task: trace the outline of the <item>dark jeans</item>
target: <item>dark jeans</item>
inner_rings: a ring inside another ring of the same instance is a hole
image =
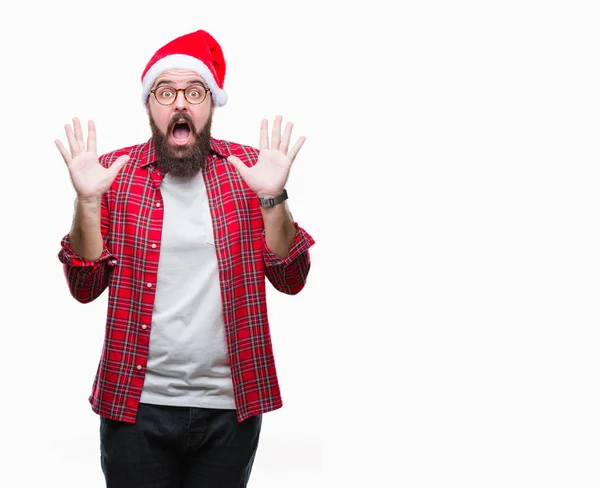
[[[243,488],[247,486],[258,443],[262,417],[256,416],[239,423],[233,410],[174,407],[140,404],[135,424],[116,421],[100,417],[101,464],[108,488]]]

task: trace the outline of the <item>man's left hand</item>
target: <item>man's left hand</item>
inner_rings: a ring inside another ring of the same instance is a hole
[[[268,132],[268,120],[263,118],[260,129],[259,154],[257,162],[250,168],[235,156],[228,156],[228,160],[237,170],[240,175],[251,189],[261,198],[279,196],[285,187],[291,167],[306,138],[302,135],[292,148],[288,150],[294,123],[288,122],[282,136],[281,129],[282,116],[275,116],[270,142]]]

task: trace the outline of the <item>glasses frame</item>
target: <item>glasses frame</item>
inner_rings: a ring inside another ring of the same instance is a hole
[[[198,105],[202,103],[206,100],[208,93],[211,91],[208,87],[201,83],[195,83],[190,85],[184,89],[177,89],[171,86],[167,85],[162,85],[150,91],[154,96],[157,102],[158,103],[163,106],[169,106],[174,104],[178,97],[179,91],[183,92],[183,95],[186,102],[192,105]],[[205,94],[202,100],[198,102],[189,100],[186,92],[191,88],[197,87],[199,86],[205,89]],[[160,101],[156,93],[157,89],[158,90],[162,88],[168,88],[175,92],[175,97],[173,97],[172,101],[168,103],[164,103]]]

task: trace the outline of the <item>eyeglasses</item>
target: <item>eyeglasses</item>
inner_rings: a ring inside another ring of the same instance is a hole
[[[178,92],[183,92],[186,101],[191,104],[201,104],[205,99],[210,89],[200,84],[194,84],[196,85],[191,85],[184,89],[178,89],[168,86],[161,86],[151,91],[154,95],[158,103],[165,106],[173,104],[177,98]]]

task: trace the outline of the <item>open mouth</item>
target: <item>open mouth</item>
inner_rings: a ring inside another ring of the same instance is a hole
[[[192,132],[189,125],[186,121],[180,121],[173,126],[171,133],[174,144],[181,146],[186,145],[190,138]]]

